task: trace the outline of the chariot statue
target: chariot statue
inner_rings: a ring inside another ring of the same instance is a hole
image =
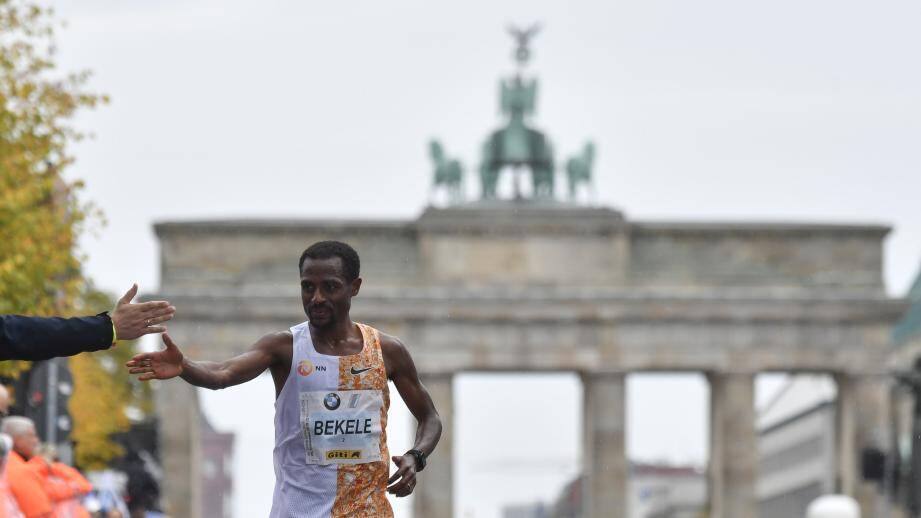
[[[539,26],[535,25],[523,30],[510,26],[509,31],[516,40],[515,58],[519,66],[518,72],[511,78],[502,80],[500,84],[501,112],[508,120],[503,126],[491,133],[483,146],[480,173],[483,199],[496,198],[496,188],[501,172],[509,168],[514,175],[515,197],[522,198],[519,174],[524,170],[530,171],[534,198],[552,198],[554,193],[554,159],[552,146],[548,138],[529,124],[529,117],[534,113],[537,90],[537,80],[523,78],[522,69],[530,58],[529,41],[538,32]]]
[[[503,121],[498,128],[489,133],[482,145],[480,161],[476,168],[481,182],[481,200],[491,200],[499,197],[498,188],[502,174],[511,174],[515,200],[524,199],[526,190],[522,184],[530,173],[531,188],[528,194],[533,199],[546,201],[555,199],[556,166],[553,146],[549,138],[532,123],[536,108],[538,81],[524,72],[532,56],[530,43],[540,30],[538,23],[525,28],[509,26],[508,31],[515,43],[513,54],[517,69],[513,74],[500,80],[499,89],[500,111]],[[430,197],[446,192],[449,205],[463,202],[463,169],[459,161],[448,157],[439,141],[433,140],[428,147],[434,166],[434,178]],[[580,152],[559,164],[566,174],[570,201],[577,202],[584,187],[588,187],[588,193],[593,200],[595,194],[592,183],[595,154],[595,145],[588,141]],[[502,181],[503,191],[507,183]]]

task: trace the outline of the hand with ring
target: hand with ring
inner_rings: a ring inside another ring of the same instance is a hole
[[[139,303],[131,303],[132,299],[137,295],[138,287],[135,283],[118,302],[111,314],[112,320],[118,340],[132,340],[144,335],[154,333],[162,333],[166,331],[167,327],[158,325],[169,320],[174,316],[175,308],[166,301],[155,301]]]
[[[403,497],[407,496],[413,492],[416,484],[416,467],[415,458],[411,455],[404,455],[400,456],[393,456],[392,459],[398,469],[388,480],[387,492],[398,497]]]

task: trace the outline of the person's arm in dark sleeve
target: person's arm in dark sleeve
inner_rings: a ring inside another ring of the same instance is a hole
[[[165,332],[166,328],[158,325],[171,319],[176,309],[165,301],[155,301],[140,303],[130,303],[138,291],[136,283],[118,302],[110,317],[107,312],[95,316],[67,318],[52,317],[48,318],[13,315],[0,315],[0,360],[24,360],[35,361],[105,349],[112,346],[115,340],[133,340],[145,334]]]
[[[107,313],[89,317],[61,318],[55,317],[47,318],[12,315],[0,315],[0,360],[23,360],[38,361],[60,356],[71,356],[82,352],[100,350],[110,347],[113,342],[113,329],[111,320]]]

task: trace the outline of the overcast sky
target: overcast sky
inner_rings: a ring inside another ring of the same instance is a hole
[[[426,204],[431,171],[425,143],[434,136],[469,167],[475,165],[483,138],[497,123],[497,78],[513,69],[506,23],[543,21],[545,30],[535,39],[533,69],[541,79],[536,124],[551,136],[561,160],[592,138],[596,143],[599,202],[623,210],[631,220],[805,221],[886,223],[895,227],[886,244],[885,275],[891,294],[902,295],[921,264],[921,216],[916,195],[921,191],[921,31],[919,2],[838,0],[751,2],[728,1],[512,2],[314,2],[214,0],[84,0],[52,2],[70,25],[60,36],[60,62],[65,69],[88,68],[95,72],[93,87],[112,95],[113,103],[78,120],[97,137],[75,148],[77,163],[68,174],[87,181],[84,196],[103,208],[110,223],[97,236],[84,239],[88,273],[101,287],[117,292],[137,280],[144,291],[158,288],[157,244],[150,227],[154,221],[230,217],[416,217]],[[563,375],[522,382],[518,378],[468,376],[458,381],[460,423],[457,467],[460,516],[496,517],[499,500],[547,497],[577,470],[576,430],[535,432],[534,442],[553,444],[550,468],[534,458],[534,450],[497,431],[504,420],[527,414],[477,415],[496,389],[525,395],[524,400],[555,397],[565,418],[578,422],[579,389],[574,377]],[[706,386],[697,377],[631,380],[629,446],[633,457],[704,462]],[[271,426],[269,410],[263,427],[231,422],[226,394],[204,400],[216,422],[240,432],[239,456],[266,460],[254,441]],[[237,517],[264,514],[264,478],[238,458]],[[271,407],[271,392],[263,378],[232,396],[262,410]],[[526,472],[536,474],[524,492],[495,493],[499,483]],[[687,436],[672,437],[675,422],[681,422]]]

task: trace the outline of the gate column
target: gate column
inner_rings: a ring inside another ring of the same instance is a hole
[[[583,516],[587,518],[627,518],[627,496],[628,464],[625,451],[625,375],[621,373],[607,374],[585,373],[582,377],[584,392],[584,430],[585,434],[583,470],[585,475],[583,481]]]
[[[891,452],[891,428],[889,398],[890,384],[885,378],[856,376],[847,374],[839,374],[835,376],[838,389],[836,439],[839,463],[838,470],[839,491],[857,498],[864,516],[875,516],[884,513],[886,497],[883,493],[881,484],[863,480],[861,466],[861,452],[868,450],[878,450],[886,453]]]
[[[453,467],[454,417],[453,374],[439,374],[420,376],[422,382],[428,391],[440,416],[443,427],[441,438],[435,450],[428,460],[425,470],[418,474],[419,481],[414,493],[413,515],[417,518],[451,518],[453,514]]]
[[[756,491],[758,464],[757,442],[755,429],[754,376],[748,373],[712,373],[707,376],[710,384],[710,456],[708,469],[710,518],[757,518],[758,514]]]
[[[195,518],[201,518],[201,490],[200,409],[197,388],[178,379],[159,383],[155,394],[159,417],[158,422],[158,436],[164,475],[162,485],[162,493],[167,507],[166,511],[171,516]]]

